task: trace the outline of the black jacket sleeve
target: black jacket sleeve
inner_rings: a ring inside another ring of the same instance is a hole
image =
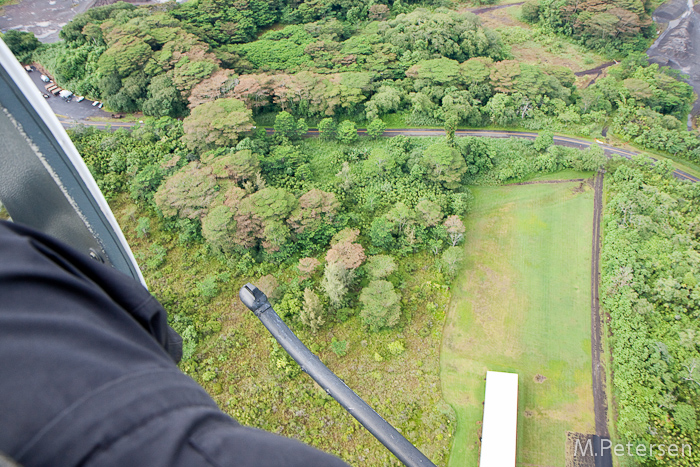
[[[141,284],[47,236],[20,225],[0,221],[0,451],[24,466],[280,466],[345,466],[342,461],[293,440],[242,426],[219,410],[216,404],[199,385],[176,367],[181,342],[168,326],[165,311]]]

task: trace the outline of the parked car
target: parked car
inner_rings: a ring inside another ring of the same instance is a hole
[[[24,67],[27,72],[31,72],[33,71],[33,67],[28,65],[27,65]]]
[[[86,98],[83,96],[77,96],[76,101],[77,102],[81,102]]]
[[[98,106],[98,108],[101,108],[99,109],[103,108],[103,103],[100,103]]]
[[[51,81],[49,77],[45,75],[42,74],[40,77],[40,78],[43,82],[48,83]]]
[[[120,119],[123,118],[123,115],[118,113],[114,114],[111,114],[111,117],[116,119]]]
[[[97,106],[101,103],[98,101],[94,101],[92,104],[92,106]]]
[[[47,99],[51,97],[49,94],[43,94],[43,96],[46,100]]]

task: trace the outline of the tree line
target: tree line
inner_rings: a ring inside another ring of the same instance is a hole
[[[698,416],[700,395],[700,290],[697,285],[700,268],[700,203],[700,186],[675,180],[671,174],[673,168],[667,164],[652,165],[649,160],[639,157],[630,165],[622,165],[608,178],[609,200],[604,218],[605,240],[603,244],[601,294],[604,307],[611,316],[613,392],[616,400],[618,434],[625,442],[649,444],[685,444],[693,448],[682,457],[641,457],[636,460],[643,466],[694,466],[700,460]]]
[[[482,26],[476,16],[443,8],[416,8],[397,4],[371,5],[356,23],[347,21],[350,8],[331,6],[333,13],[320,19],[311,14],[293,15],[290,5],[263,2],[229,3],[189,2],[185,4],[138,7],[122,2],[86,11],[63,28],[60,43],[40,48],[34,54],[65,88],[102,100],[111,110],[127,112],[142,110],[146,115],[180,117],[192,114],[191,120],[227,111],[242,115],[242,109],[229,99],[242,100],[255,118],[284,111],[315,125],[325,118],[332,118],[336,124],[348,119],[364,126],[377,119],[398,119],[408,126],[510,126],[575,133],[598,138],[606,126],[616,135],[641,146],[699,161],[700,144],[695,132],[686,132],[684,122],[695,96],[674,70],[649,64],[643,54],[630,53],[619,65],[609,68],[608,76],[583,89],[576,88],[574,73],[566,67],[533,65],[510,60],[508,48],[497,33]],[[555,3],[538,5],[536,21],[554,21]],[[280,21],[309,21],[275,28],[256,34]],[[297,13],[310,7],[305,3],[295,6]],[[578,24],[571,16],[564,24]],[[625,7],[646,14],[631,4]],[[610,6],[603,3],[600,7],[607,12]],[[14,40],[26,55],[20,40]],[[201,6],[201,14],[192,13]]]

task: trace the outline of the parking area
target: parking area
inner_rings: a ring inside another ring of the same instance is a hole
[[[91,118],[109,118],[111,114],[95,106],[92,106],[93,101],[86,99],[81,102],[77,102],[76,96],[70,102],[58,96],[54,96],[46,91],[44,82],[40,78],[41,74],[37,69],[35,71],[28,73],[38,90],[42,94],[47,94],[50,96],[47,100],[51,108],[57,115],[76,120],[87,120]]]

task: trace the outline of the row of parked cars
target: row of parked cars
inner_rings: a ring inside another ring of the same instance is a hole
[[[46,91],[51,94],[43,93],[43,97],[49,99],[51,95],[63,97],[66,102],[70,102],[75,96],[77,103],[82,101],[86,98],[83,96],[76,96],[69,90],[62,89],[55,84],[47,75],[42,74],[40,78],[44,83],[48,83],[45,86]],[[103,108],[103,103],[99,101],[94,101],[92,104],[93,107]],[[27,65],[23,68],[29,73],[35,70],[34,66]],[[123,118],[122,114],[116,113],[118,114],[111,114],[111,118]]]
[[[46,91],[51,94],[62,97],[66,102],[70,102],[73,99],[74,95],[71,91],[58,87],[47,75],[42,74],[40,78],[44,83],[48,83],[45,86]],[[24,67],[27,72],[34,72],[34,67],[28,65]],[[92,105],[102,108],[104,104],[98,101],[94,101]],[[84,96],[75,96],[77,102],[81,102],[85,99]],[[44,98],[50,98],[51,96],[45,92],[43,95]]]

